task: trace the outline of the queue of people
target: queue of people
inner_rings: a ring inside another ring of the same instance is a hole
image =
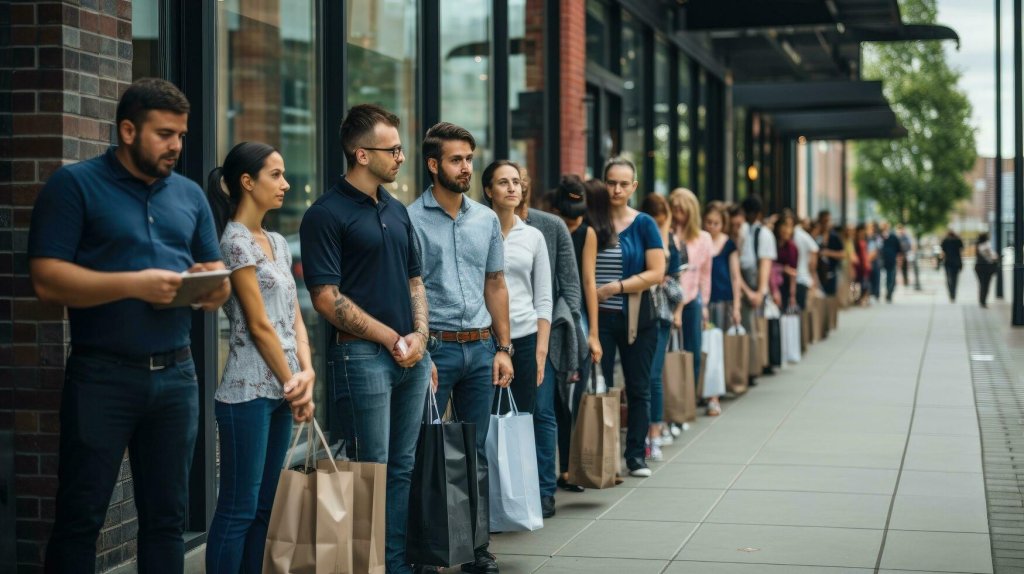
[[[406,161],[397,116],[375,105],[354,106],[339,128],[348,170],[303,216],[300,234],[305,283],[314,309],[332,328],[325,373],[315,373],[285,238],[262,227],[267,212],[280,208],[290,190],[284,158],[274,147],[254,141],[237,144],[210,175],[206,191],[173,171],[187,126],[188,103],[177,87],[147,78],[128,87],[117,110],[118,145],[98,158],[57,170],[45,187],[33,213],[29,249],[33,282],[41,299],[68,306],[73,340],[61,416],[63,428],[55,527],[47,554],[48,572],[78,571],[95,561],[95,544],[125,448],[130,452],[139,516],[139,571],[181,572],[188,472],[198,426],[197,378],[188,345],[192,314],[187,305],[169,308],[182,284],[181,271],[226,271],[230,277],[190,303],[197,310],[225,309],[230,331],[227,362],[214,400],[220,445],[220,491],[205,550],[207,572],[261,571],[273,498],[296,423],[314,419],[313,385],[326,384],[335,407],[348,459],[387,464],[384,557],[389,574],[432,570],[406,561],[407,523],[417,440],[429,394],[476,427],[479,490],[487,494],[486,429],[500,395],[511,396],[520,412],[532,414],[543,517],[556,514],[555,491],[582,492],[567,476],[575,413],[594,368],[613,386],[619,364],[628,414],[624,442],[625,472],[636,478],[652,475],[648,465],[684,429],[664,421],[664,358],[673,334],[693,357],[693,379],[700,378],[703,333],[711,325],[759,334],[767,305],[795,313],[807,308],[812,294],[836,296],[850,263],[870,293],[875,259],[889,275],[889,300],[902,244],[884,232],[873,248],[863,228],[851,250],[823,211],[813,225],[786,211],[765,219],[762,201],[753,194],[738,205],[700,202],[687,188],[645,197],[640,211],[631,206],[639,184],[635,164],[621,156],[607,162],[598,180],[565,175],[555,189],[536,198],[525,167],[500,158],[482,172],[483,202],[469,198],[476,143],[470,131],[445,121],[429,128],[420,147],[432,184],[408,208],[386,191]],[[462,572],[497,574],[498,565],[485,540]],[[711,389],[700,398],[709,417],[721,414],[723,391]],[[757,356],[748,383],[773,370]]]

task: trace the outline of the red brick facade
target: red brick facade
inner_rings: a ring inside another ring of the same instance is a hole
[[[559,36],[560,64],[560,109],[558,113],[561,145],[560,160],[562,173],[584,174],[586,169],[585,129],[586,59],[586,0],[552,0],[560,2],[560,32]]]
[[[64,308],[39,303],[28,278],[27,239],[31,209],[41,185],[62,165],[101,154],[111,142],[117,99],[132,79],[131,6],[127,0],[69,0],[54,2],[10,2],[0,4],[0,25],[9,31],[10,44],[2,48],[0,83],[5,90],[0,105],[0,435],[13,436],[14,456],[0,447],[0,470],[13,463],[16,516],[16,571],[28,573],[42,571],[42,559],[54,514],[59,434],[59,410],[67,336]],[[134,553],[135,511],[131,499],[131,480],[124,465],[98,546],[98,566],[102,571],[131,558]]]

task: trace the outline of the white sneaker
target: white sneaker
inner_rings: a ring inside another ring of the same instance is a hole
[[[674,444],[674,438],[672,434],[666,426],[662,431],[661,440],[661,446],[668,446]]]
[[[674,424],[669,425],[670,434],[674,437],[679,437],[682,431],[680,425],[672,423]]]
[[[664,459],[663,453],[660,446],[656,442],[652,442],[650,449],[650,460],[657,462],[662,462]],[[658,441],[658,438],[653,440]]]

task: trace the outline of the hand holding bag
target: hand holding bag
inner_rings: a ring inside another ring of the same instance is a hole
[[[606,392],[595,392],[599,368],[595,365],[587,388],[581,398],[577,413],[576,423],[571,436],[568,472],[568,482],[589,488],[602,489],[616,486],[616,477],[619,467],[620,425],[620,389],[610,389]]]
[[[725,384],[728,391],[737,395],[745,393],[748,389],[749,376],[750,344],[750,339],[743,327],[739,325],[734,325],[726,332],[723,343],[723,358],[725,373]]]
[[[666,354],[663,372],[664,406],[664,417],[666,421],[678,423],[689,422],[696,419],[696,395],[692,354],[681,349],[680,334],[676,329],[672,331],[669,350]]]
[[[485,449],[488,461],[490,522],[490,530],[495,532],[518,531],[532,531],[543,527],[533,421],[532,413],[519,413],[511,391],[499,387],[496,412],[491,414]],[[508,395],[510,411],[504,415],[500,413],[503,395]]]

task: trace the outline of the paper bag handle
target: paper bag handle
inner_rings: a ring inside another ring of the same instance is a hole
[[[510,389],[499,387],[498,390],[498,397],[496,403],[494,414],[500,417],[510,415],[515,416],[519,414],[517,406],[514,399],[514,396]],[[508,396],[510,408],[508,413],[505,415],[501,415],[501,407],[502,397],[506,392]]]
[[[426,407],[428,420],[424,424],[435,424],[434,421],[439,421],[438,425],[442,420],[441,414],[440,414],[436,398],[436,394],[432,389],[428,389],[427,396],[427,403]],[[431,414],[435,415],[431,418]]]
[[[320,442],[328,454],[328,457],[335,472],[338,471],[328,443],[315,418],[314,418],[307,431],[306,467],[310,466],[310,459],[315,456],[317,450],[317,446],[313,441],[313,436],[314,430]],[[306,422],[301,422],[298,430],[295,434],[289,453],[294,453],[303,430],[307,424]],[[287,470],[291,462],[291,456],[286,456],[282,470]]]

